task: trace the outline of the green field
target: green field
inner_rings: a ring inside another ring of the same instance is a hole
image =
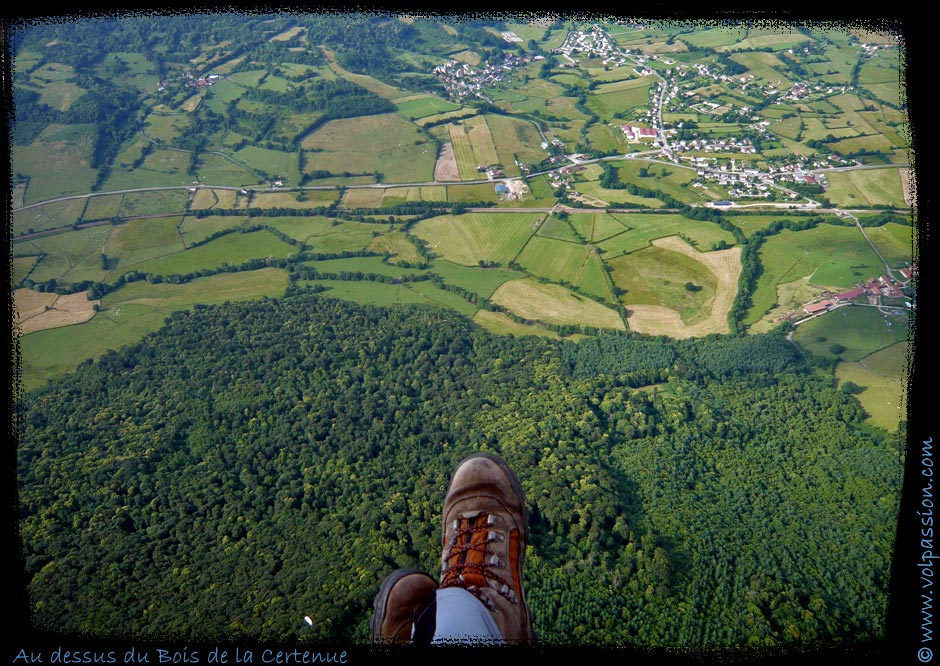
[[[625,329],[625,324],[616,311],[577,294],[562,286],[527,279],[506,282],[497,289],[490,300],[529,322],[539,322],[552,325],[582,325],[600,328]]]
[[[178,212],[183,212],[187,209],[189,198],[189,193],[182,189],[148,192],[144,191],[138,192],[129,192],[124,194],[119,213],[120,217],[130,217],[156,215]]]
[[[702,251],[708,250],[723,239],[729,246],[734,245],[734,237],[713,223],[690,220],[679,215],[667,214],[617,213],[610,216],[631,229],[610,237],[598,243],[604,252],[605,260],[648,247],[653,239],[667,236],[678,235],[688,238],[693,246]]]
[[[889,223],[879,227],[865,227],[865,233],[877,248],[880,255],[894,268],[901,268],[911,263],[914,245],[914,231],[913,227],[895,223]]]
[[[55,229],[67,228],[81,221],[87,201],[83,198],[71,200],[49,203],[14,212],[12,216],[11,233],[14,237],[29,233]]]
[[[430,270],[443,279],[445,283],[465,289],[483,298],[489,298],[500,285],[507,281],[525,277],[524,273],[504,268],[491,267],[467,266],[440,259],[430,261]]]
[[[110,274],[115,276],[126,271],[137,264],[150,261],[157,258],[183,251],[186,247],[178,231],[180,218],[157,218],[156,219],[136,220],[115,227],[108,242],[103,251],[111,257],[119,258],[115,271]]]
[[[480,309],[473,317],[473,321],[485,329],[497,334],[519,336],[532,335],[556,339],[560,337],[556,332],[538,325],[518,323],[503,313]]]
[[[492,140],[497,152],[499,162],[508,176],[518,176],[521,172],[515,163],[515,159],[524,162],[534,163],[540,161],[548,155],[540,146],[542,140],[535,126],[527,121],[494,114],[488,114],[485,116]]]
[[[870,424],[888,431],[896,431],[901,421],[906,419],[906,385],[908,342],[900,342],[872,354],[854,362],[840,362],[835,369],[835,375],[841,386],[850,381],[865,389],[855,396],[869,416],[867,420]]]
[[[622,289],[621,300],[626,306],[642,304],[662,306],[678,312],[684,323],[690,325],[706,319],[710,313],[705,306],[715,295],[718,284],[714,274],[702,263],[681,253],[658,247],[652,247],[607,261],[612,268],[611,277],[615,285]],[[690,282],[696,289],[688,290],[685,285]]]
[[[397,278],[422,276],[423,272],[416,269],[400,267],[384,262],[382,257],[353,257],[303,262],[307,266],[312,267],[320,273],[332,274],[347,273],[359,273],[392,277]]]
[[[264,223],[290,237],[310,245],[315,253],[328,253],[362,250],[372,241],[375,233],[381,230],[381,226],[363,222],[349,221],[315,216],[310,217],[279,217]]]
[[[588,242],[597,243],[627,231],[633,228],[629,225],[628,218],[620,217],[605,213],[572,213],[569,217],[570,224],[578,234]]]
[[[189,153],[183,151],[169,150],[155,150],[144,158],[142,165],[132,171],[118,170],[112,171],[105,181],[104,189],[114,191],[137,188],[158,187],[184,187],[192,184],[194,177],[188,173],[190,157]]]
[[[537,232],[538,236],[559,240],[579,243],[583,242],[573,226],[568,222],[551,215],[547,217],[540,225]]]
[[[639,107],[646,107],[649,102],[650,88],[656,80],[651,77],[643,77],[645,78],[599,85],[594,93],[588,96],[586,106],[602,120],[608,122],[612,120],[615,113]]]
[[[564,282],[575,284],[588,258],[594,253],[584,245],[565,241],[533,236],[528,242],[515,261],[533,275],[545,278],[555,282]]]
[[[189,216],[184,217],[178,229],[186,247],[202,242],[210,236],[222,231],[247,226],[247,220],[241,216],[233,216],[218,215],[201,218]]]
[[[336,174],[351,173],[380,173],[386,182],[426,182],[432,180],[437,154],[436,146],[412,124],[397,114],[392,113],[330,121],[302,141],[302,147],[308,151],[306,169],[308,173],[315,170],[325,170]]]
[[[266,174],[271,178],[287,178],[286,184],[300,184],[300,176],[297,152],[287,152],[260,148],[253,146],[247,146],[234,154],[235,160],[249,165],[254,169]]]
[[[33,267],[29,277],[37,283],[50,280],[64,281],[68,280],[101,279],[104,274],[100,266],[100,256],[107,244],[112,231],[111,225],[102,225],[16,243],[13,247],[13,256],[41,255],[40,261]]]
[[[283,295],[288,283],[287,273],[279,269],[268,268],[255,271],[223,274],[197,279],[182,285],[138,283],[128,284],[104,298],[99,312],[87,323],[35,332],[20,338],[22,386],[25,391],[35,388],[55,376],[72,370],[85,360],[97,358],[107,351],[135,342],[162,327],[167,316],[174,312],[200,303],[211,304],[234,300],[246,300]]]
[[[390,231],[373,239],[366,248],[371,251],[386,254],[390,263],[403,263],[413,265],[423,265],[427,264],[427,259],[420,254],[414,240],[406,233],[398,231]]]
[[[742,25],[729,25],[717,27],[704,27],[700,30],[680,35],[677,39],[700,48],[713,48],[718,50],[722,47],[738,44],[745,36],[748,30]]]
[[[133,270],[156,275],[186,275],[196,271],[218,269],[224,265],[237,266],[251,259],[268,257],[283,258],[298,252],[295,247],[283,242],[267,230],[245,233],[232,233],[213,240],[207,244],[159,257],[120,267],[117,273],[125,273]]]
[[[815,228],[796,232],[785,230],[766,238],[759,253],[763,270],[752,298],[753,305],[746,319],[746,323],[754,323],[768,311],[776,300],[776,286],[808,276],[811,284],[838,289],[847,289],[872,277],[876,277],[884,272],[884,267],[857,228],[822,224]]]
[[[408,98],[395,102],[400,114],[409,120],[414,120],[437,114],[455,111],[461,108],[459,105],[453,103],[431,95]]]
[[[107,220],[112,219],[119,214],[120,208],[122,201],[122,195],[106,195],[90,197],[87,201],[82,219],[84,221]]]
[[[471,266],[484,262],[494,262],[503,266],[514,260],[533,233],[535,225],[542,214],[478,213],[468,213],[460,216],[443,216],[422,220],[410,230],[417,237],[425,241],[433,253],[441,258],[460,264]]]
[[[846,172],[832,172],[827,175],[828,185],[826,197],[835,204],[846,207],[883,205],[903,208],[907,205],[904,199],[899,168],[885,168],[881,169],[858,170]]]
[[[846,362],[856,362],[878,351],[907,340],[908,334],[907,316],[885,318],[876,308],[863,306],[849,306],[840,308],[809,320],[797,326],[793,339],[803,348],[817,356],[831,359],[838,358]],[[840,345],[846,349],[837,355],[831,348],[835,343]]]
[[[301,284],[321,285],[327,289],[321,295],[364,304],[387,306],[405,304],[417,304],[454,309],[467,316],[472,316],[478,308],[454,293],[439,288],[428,282],[395,284],[375,282],[365,280],[355,281],[325,280],[300,280]]]
[[[94,125],[49,125],[30,146],[11,145],[11,157],[16,172],[31,178],[26,192],[25,203],[34,203],[69,194],[83,194],[91,191],[96,178],[96,171],[89,166],[89,158],[94,130]]]

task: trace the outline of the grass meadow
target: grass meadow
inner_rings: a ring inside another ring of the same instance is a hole
[[[735,243],[733,236],[713,223],[693,220],[673,214],[616,213],[609,215],[630,229],[597,242],[604,252],[605,260],[645,248],[655,239],[675,235],[688,239],[693,246],[700,250],[708,250],[723,239],[729,247]]]
[[[268,231],[254,231],[256,232],[227,234],[204,245],[123,266],[118,269],[119,274],[134,270],[156,275],[188,274],[200,270],[218,269],[224,265],[237,266],[251,259],[268,257],[283,258],[297,252],[296,248],[282,241]]]
[[[839,172],[832,172],[827,175],[828,186],[825,196],[836,205],[848,207],[885,205],[902,208],[906,205],[903,192],[900,168],[885,168]]]
[[[474,322],[489,331],[501,335],[521,336],[530,335],[557,339],[561,336],[554,331],[538,325],[520,323],[512,319],[503,313],[481,309],[471,318]]]
[[[36,282],[42,282],[50,280],[65,281],[78,281],[86,279],[100,279],[105,275],[100,266],[100,256],[107,244],[112,231],[111,225],[102,225],[29,240],[14,244],[12,250],[14,256],[40,256],[39,261],[32,267],[29,277]]]
[[[507,281],[524,278],[525,273],[504,268],[492,267],[467,266],[440,259],[434,259],[429,264],[431,271],[442,278],[445,283],[460,287],[469,291],[482,298],[489,298],[498,287]]]
[[[417,277],[423,275],[423,271],[413,268],[406,268],[386,263],[382,257],[374,256],[353,257],[304,262],[304,265],[311,267],[321,273],[335,274],[360,272],[364,274],[380,275],[394,278]]]
[[[348,251],[356,251],[365,249],[377,233],[384,229],[381,225],[315,216],[311,217],[277,217],[264,223],[290,237],[309,245],[317,253],[336,253]]]
[[[372,239],[366,249],[380,253],[387,253],[389,262],[394,264],[403,262],[415,265],[423,265],[427,264],[427,259],[419,253],[416,245],[411,236],[406,233],[398,231],[390,231]]]
[[[706,306],[715,296],[718,284],[715,276],[704,264],[686,255],[656,246],[651,247],[610,260],[607,264],[612,267],[611,277],[614,283],[622,289],[621,302],[628,307],[640,304],[661,306],[677,312],[685,324],[690,325],[706,319],[709,313]],[[684,286],[690,282],[698,289],[691,291]]]
[[[906,317],[886,317],[874,307],[853,306],[839,308],[823,315],[806,321],[797,326],[793,338],[802,348],[817,356],[830,359],[839,359],[845,362],[857,362],[878,351],[907,340],[908,329]],[[831,349],[834,343],[846,348],[837,354]]]
[[[446,215],[420,221],[410,230],[415,236],[425,241],[436,256],[458,264],[472,266],[484,262],[494,262],[503,266],[514,260],[532,235],[536,224],[543,214],[529,213],[467,213],[459,216]]]
[[[283,295],[288,283],[287,273],[281,269],[267,268],[243,273],[228,273],[196,279],[189,283],[180,285],[163,284],[155,285],[143,282],[130,283],[102,299],[100,311],[88,322],[60,328],[38,331],[20,338],[22,388],[27,391],[39,386],[55,376],[72,370],[85,360],[98,358],[107,351],[135,342],[160,328],[171,313],[198,304],[213,304],[236,300],[246,300]]]
[[[908,342],[900,342],[853,362],[840,362],[835,369],[835,375],[841,386],[848,380],[865,389],[856,396],[868,415],[867,422],[888,431],[896,431],[902,420],[906,419],[906,383]]]
[[[583,244],[546,238],[539,236],[533,236],[529,240],[515,261],[533,275],[545,278],[555,282],[566,282],[574,284],[577,280],[589,256],[593,255],[593,251]]]
[[[586,107],[596,114],[602,121],[610,122],[616,113],[635,108],[645,107],[649,104],[650,88],[656,81],[655,77],[643,77],[643,78],[604,84],[599,85],[587,98]]]
[[[617,311],[580,295],[560,285],[539,282],[534,279],[513,280],[502,284],[494,293],[491,300],[518,316],[529,321],[557,325],[583,325],[591,327],[625,330],[626,326]]]
[[[472,305],[455,293],[441,289],[429,282],[393,284],[363,280],[356,281],[328,280],[302,280],[302,284],[319,285],[327,289],[321,295],[327,297],[339,298],[357,303],[384,306],[408,304],[426,305],[453,309],[471,318],[477,310],[477,306]]]
[[[14,237],[29,233],[69,227],[81,221],[86,207],[86,198],[71,199],[73,200],[52,202],[16,211],[12,214],[10,233]]]
[[[415,120],[438,114],[451,112],[462,108],[457,104],[453,103],[432,95],[422,95],[418,96],[410,96],[395,102],[399,113],[408,120]]]
[[[24,199],[25,205],[71,194],[83,194],[91,191],[97,176],[97,171],[89,166],[88,157],[92,148],[94,125],[59,125],[51,124],[45,128],[37,139],[27,146],[12,145],[10,149],[12,163],[15,167],[16,172],[29,178]]]
[[[352,173],[380,173],[386,182],[427,182],[432,180],[437,154],[436,146],[411,123],[395,113],[389,113],[330,121],[302,140],[301,147],[309,152],[306,157],[306,169],[308,173],[317,170],[326,170],[335,174]]]
[[[846,289],[884,272],[883,265],[857,228],[822,224],[815,228],[797,232],[786,230],[766,238],[759,252],[763,270],[752,298],[753,305],[745,320],[747,324],[755,323],[776,303],[776,288],[778,284],[791,282],[807,276],[811,284],[837,289]]]
[[[865,233],[878,250],[879,254],[894,268],[901,268],[909,264],[912,260],[914,241],[914,231],[913,227],[895,223],[889,223],[879,227],[865,227]]]
[[[214,234],[227,230],[236,229],[247,226],[248,221],[245,217],[232,215],[219,215],[202,218],[188,216],[184,217],[178,228],[178,232],[186,248],[203,241]]]

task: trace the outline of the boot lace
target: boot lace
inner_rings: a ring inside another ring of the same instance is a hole
[[[517,599],[511,584],[493,569],[504,564],[497,555],[488,553],[488,543],[501,541],[505,538],[500,531],[491,529],[499,520],[498,516],[484,512],[477,515],[455,519],[451,525],[453,532],[442,567],[442,576],[439,588],[460,587],[473,594],[492,610],[492,603],[481,593],[486,589],[494,589],[515,604]]]

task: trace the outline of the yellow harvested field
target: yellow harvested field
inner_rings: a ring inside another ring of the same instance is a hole
[[[663,335],[673,338],[680,339],[705,336],[714,333],[729,333],[727,317],[737,291],[737,284],[741,269],[740,255],[741,249],[737,247],[725,250],[703,253],[696,250],[676,235],[653,240],[653,244],[662,248],[682,253],[704,264],[715,276],[718,282],[715,296],[707,305],[711,311],[707,319],[692,325],[686,325],[676,311],[662,306],[644,305],[632,305],[627,319],[631,329],[641,333],[653,335]]]
[[[91,319],[95,314],[94,306],[101,302],[88,300],[88,291],[66,295],[44,293],[28,289],[16,289],[13,294],[17,313],[17,321],[22,335],[41,330],[56,328],[85,322]]]
[[[558,325],[576,325],[581,324],[592,327],[625,330],[624,322],[616,311],[590,299],[581,296],[559,285],[543,283],[530,279],[506,281],[492,294],[491,301],[503,307],[526,320]]]
[[[556,332],[539,326],[519,323],[511,319],[503,313],[480,309],[472,317],[473,321],[489,331],[499,334],[508,334],[516,336],[531,335],[556,339],[560,337]]]
[[[447,181],[460,181],[460,176],[452,142],[447,142],[442,144],[439,156],[434,171],[434,179],[436,182]]]

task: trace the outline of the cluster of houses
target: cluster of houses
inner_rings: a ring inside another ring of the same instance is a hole
[[[849,303],[860,297],[866,297],[871,305],[880,305],[882,297],[898,299],[907,298],[901,290],[901,285],[890,277],[886,275],[882,275],[877,278],[871,278],[865,283],[851,290],[836,294],[827,294],[823,300],[807,304],[803,308],[804,312],[811,316],[827,312],[840,305]],[[910,279],[916,271],[916,266],[902,268],[900,272],[905,279]]]
[[[629,51],[621,50],[614,40],[599,25],[595,25],[588,31],[569,32],[561,46],[552,51],[564,56],[570,66],[577,63],[571,56],[576,53],[584,54],[589,57],[600,57],[605,65],[623,66],[627,64],[627,58],[631,57]]]
[[[217,74],[211,74],[201,77],[197,77],[190,72],[186,72],[185,74],[187,85],[199,88],[211,86],[219,80],[221,76]]]
[[[858,162],[844,159],[836,155],[829,155],[826,159],[811,158],[795,162],[788,162],[769,166],[764,170],[740,167],[734,158],[720,164],[716,158],[694,157],[683,157],[697,167],[697,175],[704,181],[711,181],[728,188],[729,196],[771,196],[771,187],[775,185],[799,184],[827,186],[827,179],[824,173],[811,173],[810,170],[824,169],[855,164]],[[792,199],[799,195],[793,194]]]
[[[504,173],[501,167],[497,166],[478,165],[477,170],[479,172],[486,172],[488,179],[500,178],[504,176]]]
[[[502,61],[494,64],[485,63],[482,68],[473,67],[468,63],[456,60],[451,60],[434,68],[433,72],[441,79],[447,92],[452,98],[459,99],[474,97],[491,101],[485,94],[485,88],[503,80],[505,75],[514,69],[525,65],[533,61],[544,60],[544,56],[534,54],[518,55],[506,52]]]

